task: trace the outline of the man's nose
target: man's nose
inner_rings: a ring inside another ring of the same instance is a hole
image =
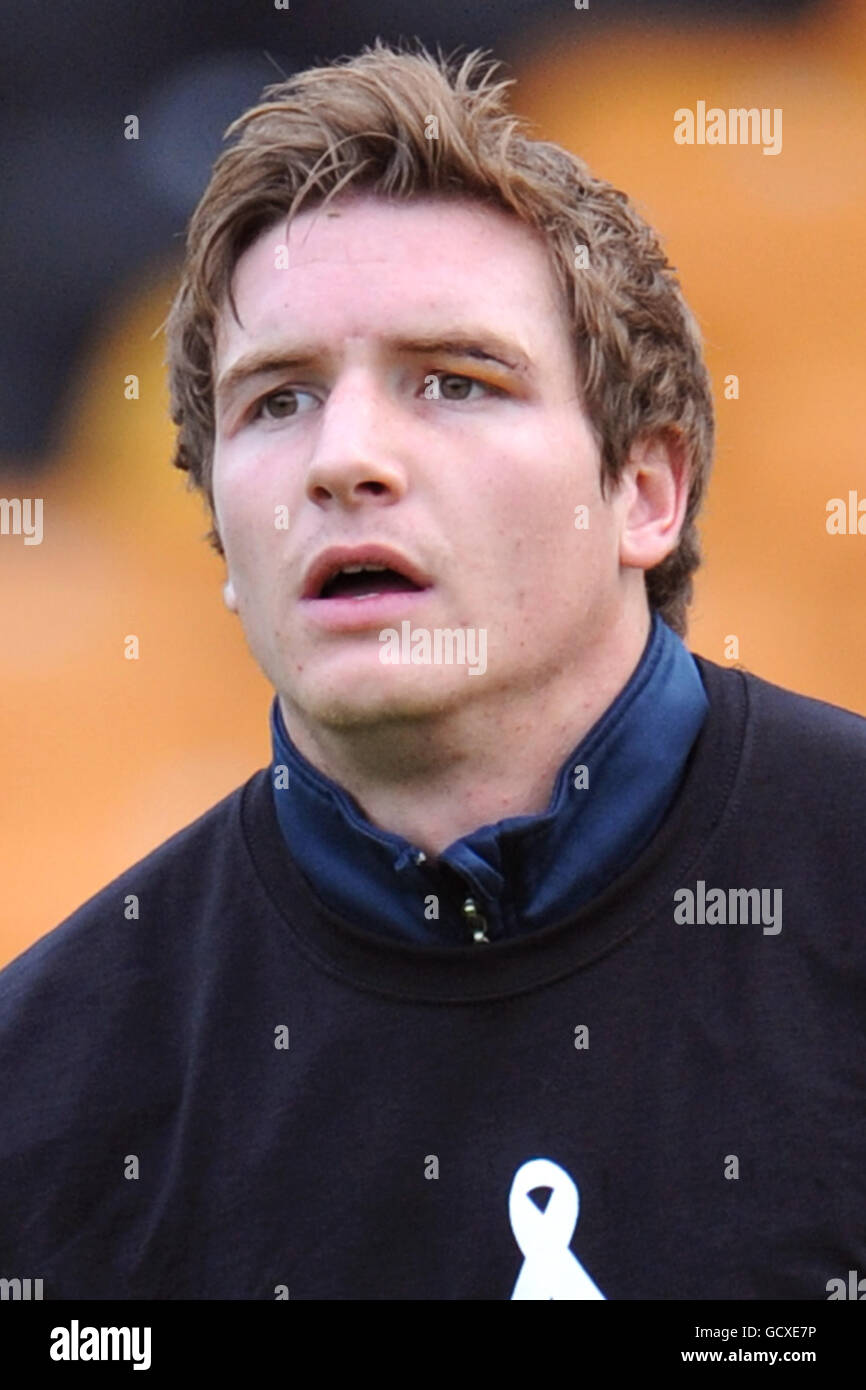
[[[374,382],[369,373],[358,373],[333,386],[321,413],[318,435],[307,473],[306,489],[309,499],[321,505],[334,502],[347,506],[358,505],[373,498],[385,504],[393,503],[405,494],[408,478],[397,447],[402,434],[398,419],[399,407],[387,394],[383,386]]]

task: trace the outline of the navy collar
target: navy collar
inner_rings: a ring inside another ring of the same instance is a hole
[[[443,946],[520,936],[566,919],[627,869],[656,832],[674,798],[709,706],[696,662],[680,639],[656,613],[640,662],[622,691],[561,765],[546,812],[507,818],[458,839],[432,860],[403,837],[372,825],[350,793],[317,770],[290,742],[276,696],[271,707],[272,781],[277,818],[293,858],[322,901],[358,928],[399,940]]]

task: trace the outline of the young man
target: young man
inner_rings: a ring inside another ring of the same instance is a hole
[[[866,967],[858,858],[866,768],[866,720],[690,654],[682,639],[698,550],[695,527],[712,455],[712,403],[696,327],[656,238],[624,197],[564,150],[529,139],[506,109],[504,87],[476,56],[456,66],[377,45],[351,61],[292,77],[242,118],[191,223],[183,281],[168,325],[179,464],[209,499],[227,598],[273,688],[273,764],[100,892],[0,976],[0,1034],[7,1057],[0,1171],[0,1276],[43,1278],[45,1298],[258,1299],[822,1299],[866,1261],[862,992]]]

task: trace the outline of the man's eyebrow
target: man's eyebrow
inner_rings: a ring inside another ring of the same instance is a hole
[[[459,356],[498,363],[512,370],[528,373],[532,368],[532,360],[517,344],[487,331],[463,331],[442,336],[400,338],[393,340],[392,346],[400,351],[425,355]]]
[[[239,388],[249,379],[284,371],[290,368],[309,364],[317,355],[314,350],[299,350],[291,352],[277,352],[270,350],[258,350],[247,354],[238,359],[220,378],[217,384],[215,394],[218,402],[227,402]]]
[[[392,350],[416,355],[464,357],[501,365],[510,370],[526,374],[531,373],[533,364],[530,358],[517,344],[486,331],[478,332],[461,332],[444,335],[401,337],[388,340],[388,345]],[[217,401],[227,402],[238,388],[251,378],[282,372],[288,369],[304,366],[327,354],[311,346],[307,348],[299,347],[290,351],[257,350],[243,356],[221,376],[216,389]]]

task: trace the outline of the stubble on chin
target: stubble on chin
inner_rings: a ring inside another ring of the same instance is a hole
[[[377,688],[347,676],[345,681],[312,691],[299,688],[282,692],[282,701],[292,723],[298,722],[311,731],[317,728],[330,731],[365,731],[373,738],[381,735],[407,733],[412,729],[433,729],[438,722],[459,711],[466,704],[468,692],[464,684],[454,680],[442,683],[438,690],[429,678],[431,672],[418,668],[410,681],[391,680]]]

